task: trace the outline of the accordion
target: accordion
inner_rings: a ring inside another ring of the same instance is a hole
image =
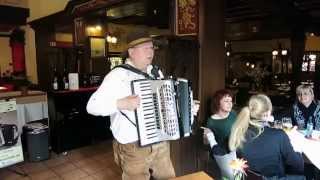
[[[132,93],[140,97],[140,106],[135,111],[138,133],[140,141],[140,145],[143,146],[167,140],[175,140],[181,137],[189,136],[191,132],[191,127],[193,120],[193,116],[191,110],[192,100],[193,100],[191,87],[190,86],[188,80],[180,78],[176,80],[171,79],[165,80],[152,80],[146,79],[134,80],[131,85],[132,89]]]

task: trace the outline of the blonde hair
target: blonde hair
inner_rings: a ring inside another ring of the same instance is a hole
[[[254,95],[249,99],[248,106],[244,107],[240,112],[237,117],[236,122],[233,124],[229,140],[229,147],[231,151],[233,151],[242,146],[242,144],[246,141],[245,137],[245,133],[247,132],[249,125],[251,125],[257,129],[258,129],[258,135],[256,136],[259,136],[263,130],[263,127],[258,123],[262,118],[262,117],[265,112],[272,111],[272,105],[271,101],[268,96],[261,94],[257,94],[259,95]]]
[[[304,84],[297,86],[296,91],[296,95],[298,96],[302,94],[304,93],[302,92],[309,92],[311,94],[312,98],[313,99],[314,99],[314,95],[313,88],[309,85],[302,85]]]

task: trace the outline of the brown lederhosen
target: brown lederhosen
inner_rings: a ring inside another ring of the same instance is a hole
[[[125,144],[121,144],[115,140],[113,141],[114,157],[115,161],[121,168],[123,172],[122,177],[123,180],[150,180],[150,173],[149,168],[152,172],[152,176],[156,179],[166,179],[170,178],[175,177],[175,173],[170,157],[170,146],[169,142],[163,142],[152,145],[147,145],[149,146],[143,147],[139,146],[138,142],[131,143]]]

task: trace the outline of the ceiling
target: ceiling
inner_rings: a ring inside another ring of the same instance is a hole
[[[6,6],[0,5],[0,35],[2,35],[6,36],[10,34],[13,29],[21,25],[25,25],[26,24],[26,20],[29,16],[29,9],[25,8],[18,7]]]
[[[312,32],[316,34],[320,32],[320,0],[225,0],[225,10],[226,34],[226,38],[231,40],[252,39],[270,39],[270,37],[290,37],[294,31],[305,32]],[[113,7],[115,12],[117,10],[123,14],[118,13],[119,17],[114,17],[107,14],[101,16],[112,22],[126,24],[147,24],[149,25],[167,28],[170,20],[169,16],[170,0],[137,0],[133,1],[125,0],[120,1],[124,3],[117,3],[117,4],[106,9],[112,12]],[[117,8],[120,6],[124,7],[128,4],[132,4],[135,2],[145,2],[138,5],[145,6],[141,9],[145,9],[143,15],[138,11],[132,14],[132,8]],[[74,6],[74,4],[78,4],[81,0],[72,0],[67,6]],[[156,9],[158,13],[157,16],[151,16],[155,9]],[[63,30],[60,31],[68,31],[68,28]],[[83,0],[80,2],[84,2],[87,0]],[[112,0],[114,3],[116,0]],[[95,10],[94,12],[99,12]]]
[[[272,16],[280,18],[284,18],[291,19],[295,17],[301,19],[309,18],[313,21],[320,22],[320,0],[226,0],[226,7],[225,14],[226,22],[234,22],[268,17]]]
[[[270,39],[270,37],[276,38],[283,37],[288,37],[297,32],[302,33],[311,32],[319,34],[320,30],[320,0],[225,0],[225,11],[226,33],[227,39],[231,40],[254,39]]]

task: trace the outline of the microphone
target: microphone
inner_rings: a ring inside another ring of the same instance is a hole
[[[155,65],[152,65],[151,73],[154,77],[156,79],[163,79],[164,77],[159,67]]]

